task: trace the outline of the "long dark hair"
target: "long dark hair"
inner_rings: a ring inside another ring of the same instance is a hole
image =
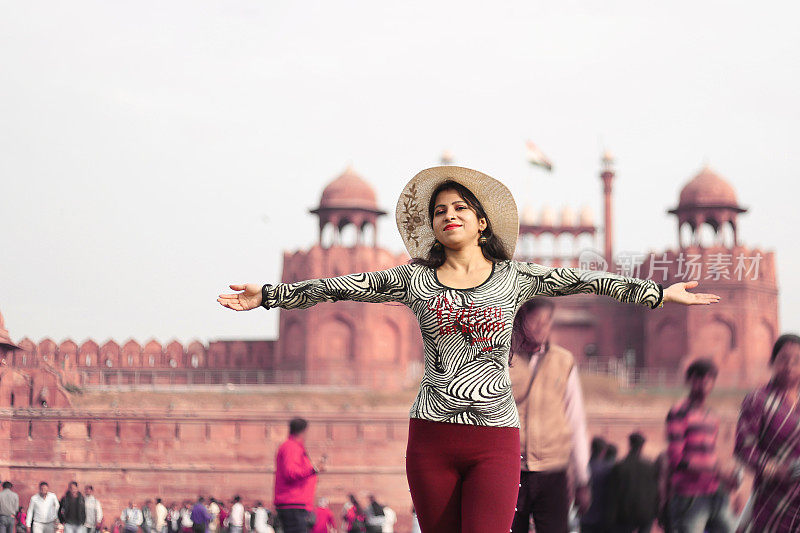
[[[522,352],[528,344],[527,339],[527,335],[524,324],[529,315],[541,309],[546,309],[552,314],[555,308],[553,301],[546,297],[540,296],[531,299],[522,304],[516,314],[513,322],[511,346],[509,352],[509,357],[508,361],[510,366],[512,361],[514,352],[517,351]]]
[[[372,515],[375,516],[384,516],[385,514],[383,508],[384,507],[377,502],[378,501],[373,500],[370,505],[370,510]]]
[[[364,514],[364,511],[354,494],[349,494],[348,496],[351,503],[355,509],[357,514],[362,515]]]
[[[487,238],[487,242],[480,247],[484,256],[489,261],[496,262],[510,259],[500,240],[492,230],[491,222],[479,200],[467,187],[453,180],[447,180],[438,185],[429,198],[428,212],[429,222],[433,225],[433,216],[436,199],[439,193],[450,190],[459,194],[466,204],[475,211],[477,218],[486,220],[487,226],[482,232],[482,236]],[[446,258],[444,246],[435,241],[425,258],[412,258],[411,263],[433,268],[437,268],[444,264]]]

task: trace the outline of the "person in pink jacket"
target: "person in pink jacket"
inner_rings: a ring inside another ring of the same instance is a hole
[[[309,516],[314,510],[314,501],[317,479],[317,475],[321,470],[314,466],[307,453],[304,444],[304,438],[308,425],[307,421],[301,418],[295,418],[289,422],[289,438],[282,443],[277,452],[276,459],[275,488],[274,502],[278,512],[278,516],[285,533],[307,533],[309,529]],[[321,463],[320,468],[325,466]]]

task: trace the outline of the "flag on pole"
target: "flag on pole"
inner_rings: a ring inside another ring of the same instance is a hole
[[[553,166],[551,162],[537,146],[532,141],[528,140],[526,143],[526,157],[531,164],[542,167],[549,171],[552,171]]]

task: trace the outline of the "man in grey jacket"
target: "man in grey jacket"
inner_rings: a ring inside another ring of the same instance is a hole
[[[2,483],[2,491],[0,491],[0,533],[15,533],[15,517],[19,507],[19,498],[17,494],[11,490],[13,487],[12,482],[6,481]]]

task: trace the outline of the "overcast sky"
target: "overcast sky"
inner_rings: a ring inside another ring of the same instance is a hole
[[[4,2],[0,2],[0,306],[12,338],[136,341],[274,337],[278,312],[234,313],[220,308],[214,299],[230,283],[279,281],[283,251],[309,247],[317,238],[316,220],[306,212],[317,205],[322,188],[350,164],[375,187],[381,207],[392,212],[401,187],[418,170],[436,164],[443,149],[452,150],[458,164],[480,169],[508,183],[521,206],[589,206],[600,214],[599,155],[608,147],[616,156],[616,250],[643,251],[676,246],[675,220],[664,211],[675,206],[680,188],[707,163],[736,188],[740,202],[751,211],[739,218],[742,242],[778,253],[782,330],[800,331],[800,252],[797,248],[800,123],[800,8],[796,2],[687,1],[663,2],[620,1],[398,2],[141,1],[131,2]],[[524,159],[524,140],[533,139],[556,164],[552,175],[531,168]],[[386,216],[379,232],[380,244],[394,251],[403,249],[392,219]]]

